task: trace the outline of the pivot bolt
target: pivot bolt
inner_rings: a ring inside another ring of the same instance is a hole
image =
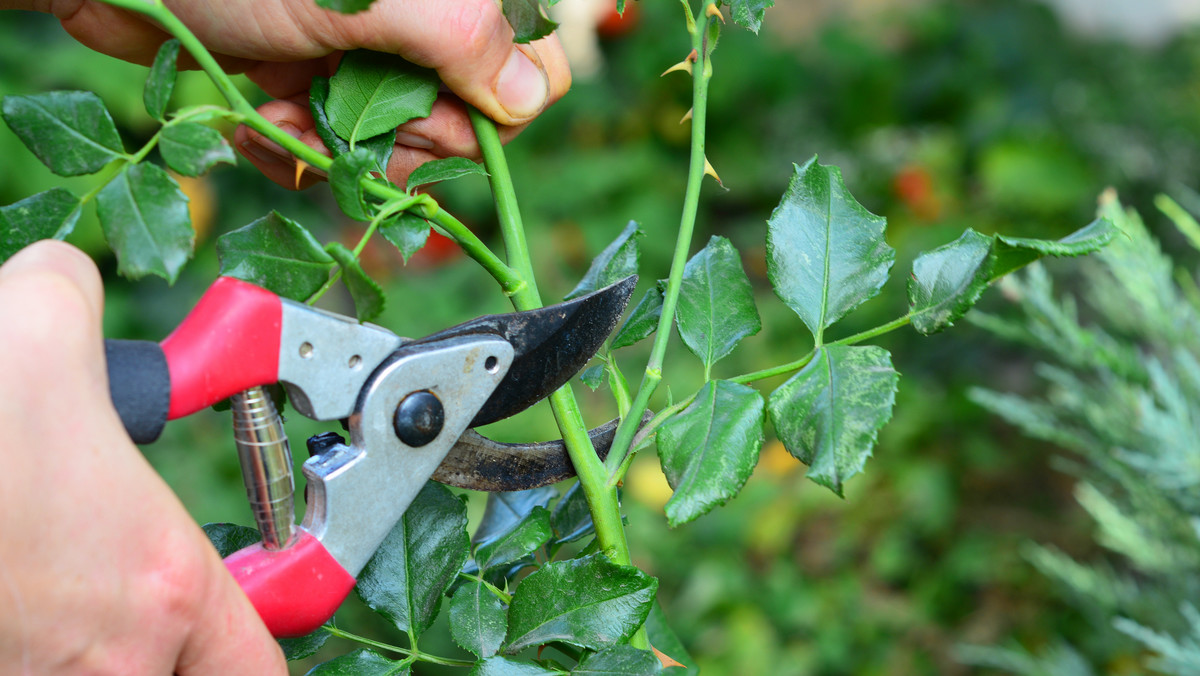
[[[394,416],[394,430],[397,436],[402,442],[411,447],[421,447],[433,441],[442,430],[445,420],[444,408],[437,396],[426,389],[407,395],[397,407]]]

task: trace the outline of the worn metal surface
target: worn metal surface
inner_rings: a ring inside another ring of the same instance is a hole
[[[493,492],[526,490],[552,484],[576,475],[575,469],[562,440],[518,444],[495,442],[469,429],[463,434],[431,478],[441,483],[467,489]],[[588,432],[598,457],[602,460],[606,458],[620,420],[615,419]],[[645,425],[653,415],[647,410],[640,424]]]
[[[507,375],[472,421],[470,427],[476,427],[512,416],[547,396],[566,382],[588,362],[611,332],[622,314],[636,285],[637,277],[631,276],[604,288],[574,300],[536,310],[481,317],[433,334],[408,345],[439,341],[449,337],[471,335],[495,335],[508,341],[514,348],[514,362]]]

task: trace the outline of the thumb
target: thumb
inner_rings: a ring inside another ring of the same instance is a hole
[[[348,17],[341,33],[347,40],[336,46],[345,49],[360,47],[398,54],[415,63],[437,70],[442,80],[451,91],[502,125],[516,125],[529,121],[569,90],[571,78],[565,55],[554,35],[527,45],[513,45],[513,33],[496,0],[377,0],[367,12]]]

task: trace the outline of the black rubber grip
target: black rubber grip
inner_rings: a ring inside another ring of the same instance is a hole
[[[126,430],[133,441],[141,444],[153,442],[158,438],[166,422],[170,403],[170,377],[166,358],[160,345],[156,342],[105,339],[105,346],[111,398]]]

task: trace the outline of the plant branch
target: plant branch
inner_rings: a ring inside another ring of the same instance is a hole
[[[661,313],[650,357],[630,410],[641,411],[647,408],[651,396],[662,379],[662,366],[675,318],[675,311],[681,286],[683,271],[687,261],[698,210],[700,193],[706,170],[705,141],[708,88],[711,79],[710,50],[707,24],[702,27],[689,26],[696,61],[693,66],[691,153],[682,213]],[[622,467],[628,468],[625,458],[631,451],[631,443],[638,429],[641,416],[631,415],[624,419],[618,429],[605,464],[609,475],[608,485],[614,486],[623,478]],[[699,16],[705,16],[705,8],[716,0],[703,0]],[[708,24],[716,20],[710,17]]]
[[[334,636],[369,646],[411,657],[419,661],[447,666],[462,667],[473,667],[475,662],[442,657],[373,640],[341,629],[331,624],[325,624],[322,628]]]

